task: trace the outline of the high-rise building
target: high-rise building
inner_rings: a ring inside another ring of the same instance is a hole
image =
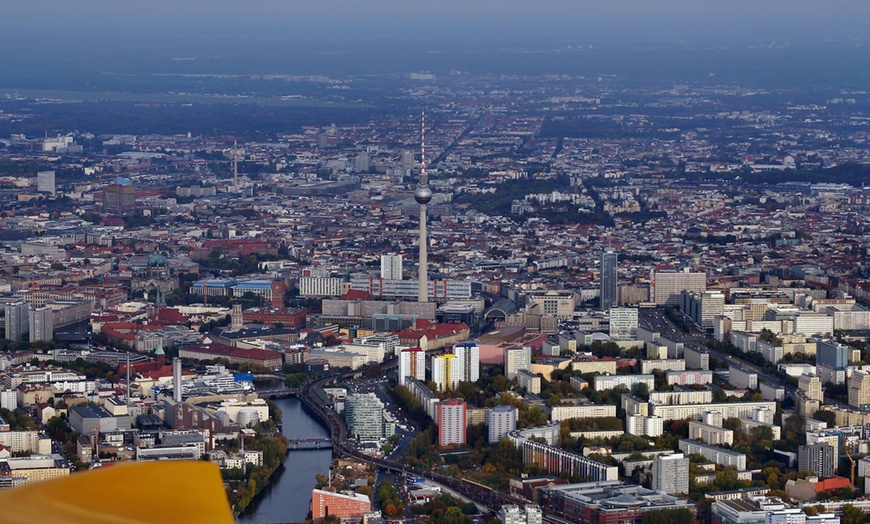
[[[414,151],[407,150],[402,152],[402,168],[406,173],[414,169],[416,163],[415,158]]]
[[[617,272],[618,254],[611,249],[608,249],[602,253],[600,272],[600,310],[607,311],[618,304],[618,276]]]
[[[609,317],[609,329],[611,338],[617,340],[631,340],[635,338],[638,326],[638,308],[633,308],[611,307]]]
[[[431,363],[432,381],[436,383],[439,391],[445,391],[455,388],[460,380],[460,374],[461,370],[458,364],[456,355],[452,354],[434,356]]]
[[[851,351],[849,347],[834,341],[821,341],[817,343],[817,354],[816,352],[817,365],[824,366],[833,369],[840,369],[845,368],[848,364]]]
[[[436,422],[438,427],[438,445],[442,447],[452,444],[464,444],[466,441],[466,402],[456,399],[451,399],[437,404],[436,410],[437,418]]]
[[[862,371],[854,371],[848,383],[848,401],[849,405],[857,408],[862,411],[870,409],[870,372]]]
[[[815,475],[821,478],[828,478],[834,476],[835,462],[835,457],[834,448],[826,442],[818,442],[814,444],[800,446],[798,452],[798,471],[813,471]]]
[[[349,436],[361,439],[378,439],[384,437],[384,406],[375,393],[349,394],[345,400],[345,419],[347,423]]]
[[[403,256],[400,254],[386,254],[381,256],[381,278],[385,280],[402,280],[403,276]]]
[[[11,411],[18,408],[18,393],[17,389],[5,389],[0,392],[0,408],[7,409]]]
[[[459,377],[459,381],[476,382],[479,378],[480,367],[479,356],[479,348],[476,344],[470,343],[463,343],[454,347],[453,352],[456,357],[456,365],[458,369]]]
[[[517,408],[507,405],[498,405],[487,413],[488,436],[488,443],[497,443],[502,439],[507,437],[508,433],[516,429],[517,413]]]
[[[698,294],[694,291],[682,291],[680,299],[680,308],[685,313],[698,325],[706,330],[713,330],[715,317],[723,315],[724,309],[724,305],[725,299],[724,294],[720,291],[704,291]]]
[[[425,155],[425,113],[421,113],[421,170],[419,183],[414,193],[414,197],[416,201],[420,206],[419,251],[418,286],[418,302],[428,302],[428,257],[427,212],[427,204],[432,200],[432,192],[428,185],[428,180],[426,172]]]
[[[369,171],[370,167],[370,158],[368,152],[360,152],[356,157],[354,163],[354,168],[355,172],[360,173],[364,173]]]
[[[133,214],[135,210],[135,192],[134,188],[127,185],[117,183],[108,185],[103,188],[103,213],[124,216]]]
[[[802,374],[798,380],[798,389],[805,393],[806,397],[812,400],[816,400],[821,402],[824,401],[822,385],[820,377],[814,374]]]
[[[55,171],[41,171],[37,173],[37,191],[40,192],[49,193],[53,196],[56,194]]]
[[[529,370],[531,365],[531,347],[519,347],[507,348],[504,353],[505,377],[509,380],[516,378],[517,372],[521,370]]]
[[[19,341],[23,340],[24,334],[28,332],[29,326],[29,305],[25,302],[14,302],[5,304],[5,338],[14,341]]]
[[[689,466],[690,460],[681,453],[671,455],[659,456],[654,458],[652,474],[653,476],[652,485],[652,489],[656,491],[661,491],[672,495],[680,493],[685,494],[689,492]]]
[[[405,386],[407,376],[421,381],[425,380],[425,352],[420,348],[410,348],[400,351],[399,358],[399,384]]]
[[[653,280],[651,288],[652,299],[657,306],[680,306],[681,302],[681,293],[684,291],[693,291],[698,295],[706,289],[706,274],[700,272],[696,273],[688,272],[664,271],[655,271],[653,274]]]
[[[49,341],[53,339],[54,329],[54,313],[52,309],[47,307],[40,307],[29,311],[29,342],[44,341]]]

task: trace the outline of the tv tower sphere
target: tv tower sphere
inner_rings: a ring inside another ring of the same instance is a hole
[[[421,205],[428,204],[431,200],[433,195],[431,189],[426,185],[418,185],[414,192],[414,197],[417,203]]]

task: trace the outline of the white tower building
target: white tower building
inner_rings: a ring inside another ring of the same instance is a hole
[[[470,343],[463,343],[454,347],[453,352],[456,356],[458,371],[460,377],[459,380],[462,381],[476,382],[479,378],[480,367],[479,358],[479,348],[476,344]]]
[[[404,386],[406,382],[406,377],[411,377],[421,381],[425,380],[425,352],[420,348],[409,348],[401,351],[399,355],[399,384]]]
[[[403,274],[403,256],[400,254],[385,254],[381,256],[381,278],[385,280],[402,280]]]

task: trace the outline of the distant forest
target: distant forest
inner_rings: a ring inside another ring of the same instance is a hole
[[[745,172],[738,174],[745,184],[775,184],[791,182],[830,183],[844,183],[859,186],[863,184],[870,185],[870,164],[847,163],[828,168],[816,168],[804,170],[789,170],[781,171]],[[708,173],[702,175],[702,178],[716,180],[731,179],[736,178],[734,174]]]
[[[20,121],[0,120],[0,137],[22,132],[29,137],[65,133],[71,130],[96,134],[184,134],[203,135],[236,134],[254,138],[275,136],[280,133],[297,133],[305,126],[324,126],[363,123],[383,116],[371,107],[331,107],[327,105],[307,106],[269,106],[252,103],[197,103],[190,105],[175,103],[137,103],[121,101],[88,101],[79,103],[45,104],[16,107],[12,104],[3,104],[0,108],[9,113],[20,111],[33,115]]]

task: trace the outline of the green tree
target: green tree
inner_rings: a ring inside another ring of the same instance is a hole
[[[439,519],[436,520],[437,524],[472,524],[472,518],[464,514],[460,508],[456,506],[453,506],[446,509],[446,510]]]
[[[868,522],[868,514],[862,510],[850,504],[847,504],[843,507],[842,524],[864,524]]]
[[[805,445],[806,443],[805,428],[806,418],[800,415],[793,415],[786,418],[783,427],[783,438],[790,446],[794,448],[800,445]]]
[[[645,513],[641,524],[693,524],[695,520],[693,514],[687,509],[681,508],[674,510],[656,510]]]
[[[834,412],[829,410],[819,410],[814,413],[813,418],[817,420],[823,421],[827,423],[829,427],[836,427],[836,416]]]
[[[645,383],[638,383],[632,386],[631,393],[632,395],[644,401],[648,400],[649,396],[649,386]]]
[[[737,473],[736,468],[729,467],[717,472],[715,477],[714,484],[721,490],[725,491],[737,489],[739,486],[740,481]]]

